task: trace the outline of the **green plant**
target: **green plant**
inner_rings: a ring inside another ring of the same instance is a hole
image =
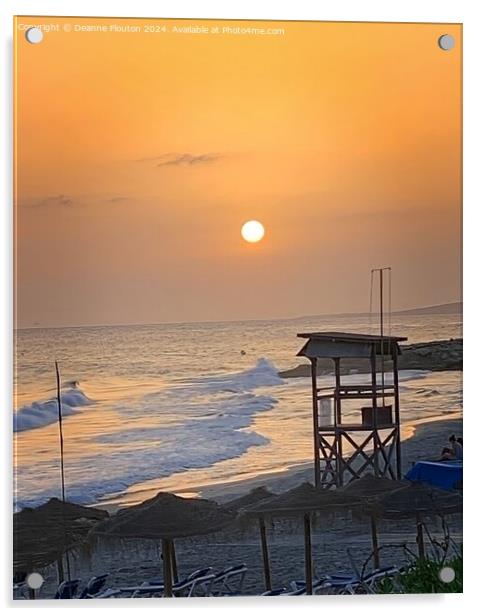
[[[396,593],[461,593],[463,589],[463,573],[462,554],[461,552],[449,558],[417,558],[412,562],[398,575],[394,578],[386,578],[380,582],[377,587],[377,593],[383,594]],[[449,583],[445,583],[439,578],[440,570],[444,567],[451,567],[455,573],[455,577],[453,581]]]

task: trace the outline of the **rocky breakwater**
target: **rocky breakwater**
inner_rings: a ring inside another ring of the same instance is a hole
[[[425,370],[430,371],[463,370],[463,342],[461,338],[453,339],[418,343],[406,345],[401,345],[401,354],[398,361],[399,370]],[[341,374],[352,374],[368,372],[369,368],[367,360],[355,358],[351,359],[342,359],[340,364]],[[286,378],[306,377],[310,376],[310,364],[306,362],[291,369],[279,372],[279,377]],[[329,359],[318,359],[317,370],[319,375],[333,374],[333,361]],[[391,370],[392,364],[390,358],[385,358],[384,365],[386,371]]]

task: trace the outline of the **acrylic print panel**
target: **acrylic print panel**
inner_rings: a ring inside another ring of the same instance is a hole
[[[450,24],[341,23],[46,17],[15,18],[15,135],[16,291],[14,449],[14,585],[16,597],[143,596],[459,592],[462,584],[461,240],[461,25]]]

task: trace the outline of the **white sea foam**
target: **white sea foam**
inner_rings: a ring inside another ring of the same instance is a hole
[[[240,372],[227,374],[202,377],[198,377],[190,381],[194,387],[199,387],[211,391],[244,391],[253,389],[258,387],[278,385],[283,383],[283,379],[278,375],[278,371],[272,362],[265,358],[260,358],[254,367]]]
[[[148,393],[117,408],[122,420],[142,417],[157,418],[157,425],[134,427],[99,434],[96,440],[105,451],[99,465],[99,456],[84,456],[76,462],[66,462],[67,495],[70,500],[83,503],[96,502],[105,495],[123,491],[130,485],[151,479],[167,476],[190,469],[201,469],[222,461],[239,457],[252,447],[268,444],[270,439],[250,429],[254,416],[274,408],[278,401],[274,396],[256,390],[284,384],[275,366],[266,359],[259,359],[254,367],[240,372],[210,375],[173,383],[170,388]],[[54,495],[50,488],[43,490],[35,485],[35,476],[52,472],[52,463],[39,464],[33,469],[19,469],[25,490],[18,494],[17,506],[35,505]],[[78,411],[69,406],[72,412]]]
[[[36,401],[29,405],[24,406],[18,409],[13,415],[13,426],[14,432],[19,432],[33,429],[45,426],[54,423],[58,421],[58,404],[57,399],[51,399],[43,402]],[[61,393],[62,411],[62,416],[66,417],[80,412],[80,408],[94,403],[82,391],[74,386]]]

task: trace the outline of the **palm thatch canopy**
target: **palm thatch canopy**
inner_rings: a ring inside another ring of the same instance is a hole
[[[105,511],[83,507],[69,503],[64,504],[57,499],[51,499],[49,502],[35,509],[29,508],[24,509],[13,516],[13,550],[14,572],[30,572],[48,565],[61,558],[66,551],[82,543],[95,523],[108,515]]]
[[[395,480],[384,477],[379,477],[371,474],[367,474],[359,478],[354,480],[341,489],[342,493],[358,498],[367,498],[378,497],[394,490],[409,486],[409,482]]]
[[[224,503],[224,507],[231,509],[238,510],[246,508],[254,505],[275,496],[275,494],[269,490],[266,486],[261,486],[251,490],[250,492],[242,496],[227,502],[228,503]]]
[[[94,523],[110,516],[107,511],[91,507],[87,507],[68,502],[69,501],[64,502],[56,498],[51,498],[50,500],[37,508],[37,511],[45,514],[52,519],[59,519],[69,521],[74,521],[85,520]]]
[[[218,531],[230,525],[235,520],[236,512],[221,506],[210,500],[194,498],[183,498],[170,493],[160,492],[155,497],[140,504],[121,510],[115,515],[97,525],[91,533],[95,536],[104,536],[124,538],[153,539],[161,539],[170,540],[178,538],[206,534]]]
[[[340,490],[329,491],[316,488],[311,484],[306,482],[288,491],[258,503],[246,508],[243,513],[249,517],[262,515],[266,514],[271,515],[282,515],[306,513],[321,511],[327,511],[348,508],[358,508],[361,504],[360,500],[344,493]]]
[[[410,485],[391,492],[379,498],[371,505],[373,509],[373,513],[380,517],[397,519],[428,516],[436,514],[448,514],[462,511],[462,498],[459,494],[451,493],[422,484],[410,484]]]

